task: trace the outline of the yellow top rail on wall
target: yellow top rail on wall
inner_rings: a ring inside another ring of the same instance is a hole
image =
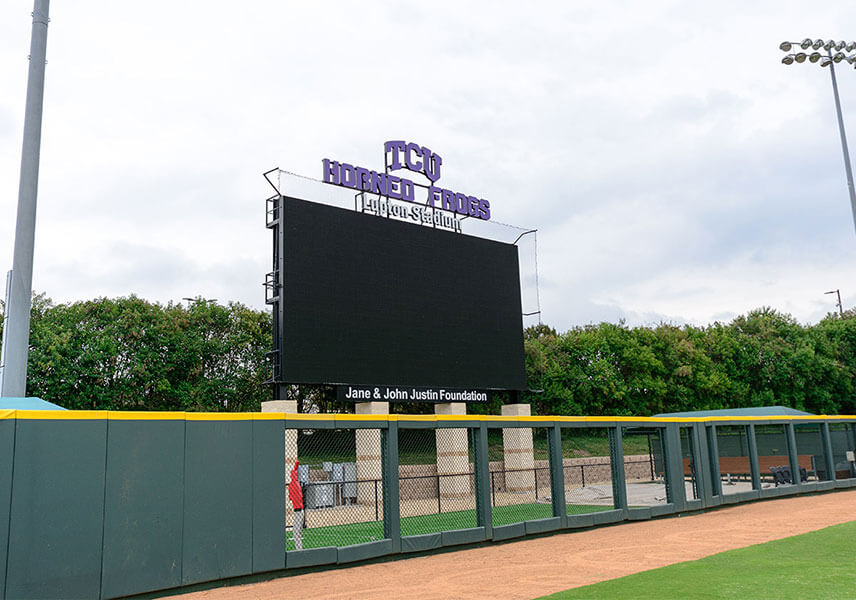
[[[468,415],[416,415],[394,414],[361,415],[349,414],[306,414],[271,412],[218,413],[204,412],[130,411],[88,410],[0,410],[0,419],[49,420],[167,420],[202,421],[260,421],[275,420],[306,421],[329,421],[347,423],[356,423],[368,421],[443,422],[486,422],[557,423],[568,422],[581,423],[696,423],[778,421],[802,421],[807,422],[831,420],[856,420],[855,415],[785,415],[739,416],[675,417],[580,416],[530,416]]]

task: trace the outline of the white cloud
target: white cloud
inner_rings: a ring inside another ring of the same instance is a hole
[[[797,1],[690,3],[673,1],[539,2],[328,3],[260,2],[244,9],[226,2],[192,3],[150,1],[143,8],[79,0],[72,5],[54,4],[50,26],[34,286],[60,301],[132,293],[161,302],[199,294],[264,306],[260,283],[271,262],[263,200],[270,192],[260,173],[276,165],[317,178],[324,155],[372,166],[380,163],[382,141],[401,137],[427,144],[444,157],[444,180],[451,186],[490,198],[496,220],[539,229],[541,298],[544,320],[561,328],[602,320],[710,322],[766,304],[791,312],[802,321],[816,320],[833,306],[823,291],[841,287],[846,305],[856,303],[853,273],[856,246],[827,71],[810,64],[782,66],[780,40],[843,34],[839,25],[856,19],[854,6],[829,4],[821,12]],[[32,2],[11,0],[0,7],[0,269],[11,264]],[[856,124],[856,72],[838,68],[845,122]]]

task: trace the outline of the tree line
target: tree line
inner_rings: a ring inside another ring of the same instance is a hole
[[[627,327],[624,323],[589,325],[560,334],[544,325],[525,330],[526,361],[530,387],[544,391],[526,394],[536,414],[587,415],[629,415],[648,416],[659,413],[760,406],[781,405],[819,414],[853,414],[856,409],[853,380],[856,375],[856,311],[828,315],[815,325],[800,325],[793,317],[770,308],[760,308],[724,324],[718,322],[702,327],[661,324],[654,327]]]
[[[522,401],[532,403],[534,415],[649,415],[666,412],[772,405],[783,405],[820,414],[856,414],[856,311],[829,315],[815,325],[801,325],[792,316],[764,307],[730,321],[701,327],[661,324],[651,327],[629,327],[623,322],[576,327],[562,333],[544,324],[524,330],[527,376],[533,391],[522,393]],[[71,409],[214,411],[258,411],[262,402],[271,398],[268,352],[271,346],[271,315],[234,302],[223,305],[200,298],[185,305],[152,303],[134,296],[57,304],[40,294],[33,299],[27,393]],[[333,388],[304,386],[291,389],[302,410],[347,411],[347,405],[337,404]],[[470,405],[470,411],[495,413],[511,396],[498,394],[488,405]],[[397,412],[432,412],[432,405],[394,405]]]
[[[187,305],[152,303],[134,296],[115,299],[106,298],[56,305],[42,294],[33,300],[26,395],[39,397],[70,409],[213,411],[251,411],[260,409],[260,402],[270,394],[263,382],[270,376],[264,355],[270,350],[271,318],[267,312],[252,310],[239,303],[218,304],[198,298]]]

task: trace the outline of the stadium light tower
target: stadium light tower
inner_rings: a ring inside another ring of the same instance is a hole
[[[779,47],[783,51],[789,53],[782,60],[783,64],[803,63],[807,60],[813,64],[819,63],[821,67],[829,67],[844,159],[847,182],[855,230],[856,228],[856,191],[854,187],[853,177],[849,153],[844,126],[835,72],[834,64],[844,62],[856,67],[856,56],[853,52],[856,48],[856,42],[849,42],[806,38],[800,42],[782,42]],[[803,51],[795,53],[790,53],[795,46]],[[822,48],[826,51],[826,57],[817,51]],[[814,52],[807,54],[805,51],[813,48]]]
[[[49,6],[49,0],[35,0],[32,20],[31,46],[26,101],[23,142],[12,270],[7,281],[6,321],[3,331],[2,349],[0,353],[0,397],[25,397],[29,340],[36,208],[44,89],[46,46]]]

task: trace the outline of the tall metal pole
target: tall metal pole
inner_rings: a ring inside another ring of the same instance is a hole
[[[831,291],[825,292],[825,295],[832,294],[837,294],[837,306],[839,310],[839,315],[843,317],[843,306],[841,302],[840,289],[836,289]]]
[[[49,8],[49,0],[35,0],[33,16],[20,179],[12,274],[9,285],[6,309],[9,316],[3,334],[2,376],[0,376],[0,397],[21,397],[25,396],[31,307],[34,241],[45,70],[46,48]]]
[[[854,222],[854,227],[856,230],[856,191],[854,191],[854,184],[848,147],[845,132],[840,102],[831,49],[827,51],[830,59],[830,70],[838,122],[844,159],[849,194]]]

